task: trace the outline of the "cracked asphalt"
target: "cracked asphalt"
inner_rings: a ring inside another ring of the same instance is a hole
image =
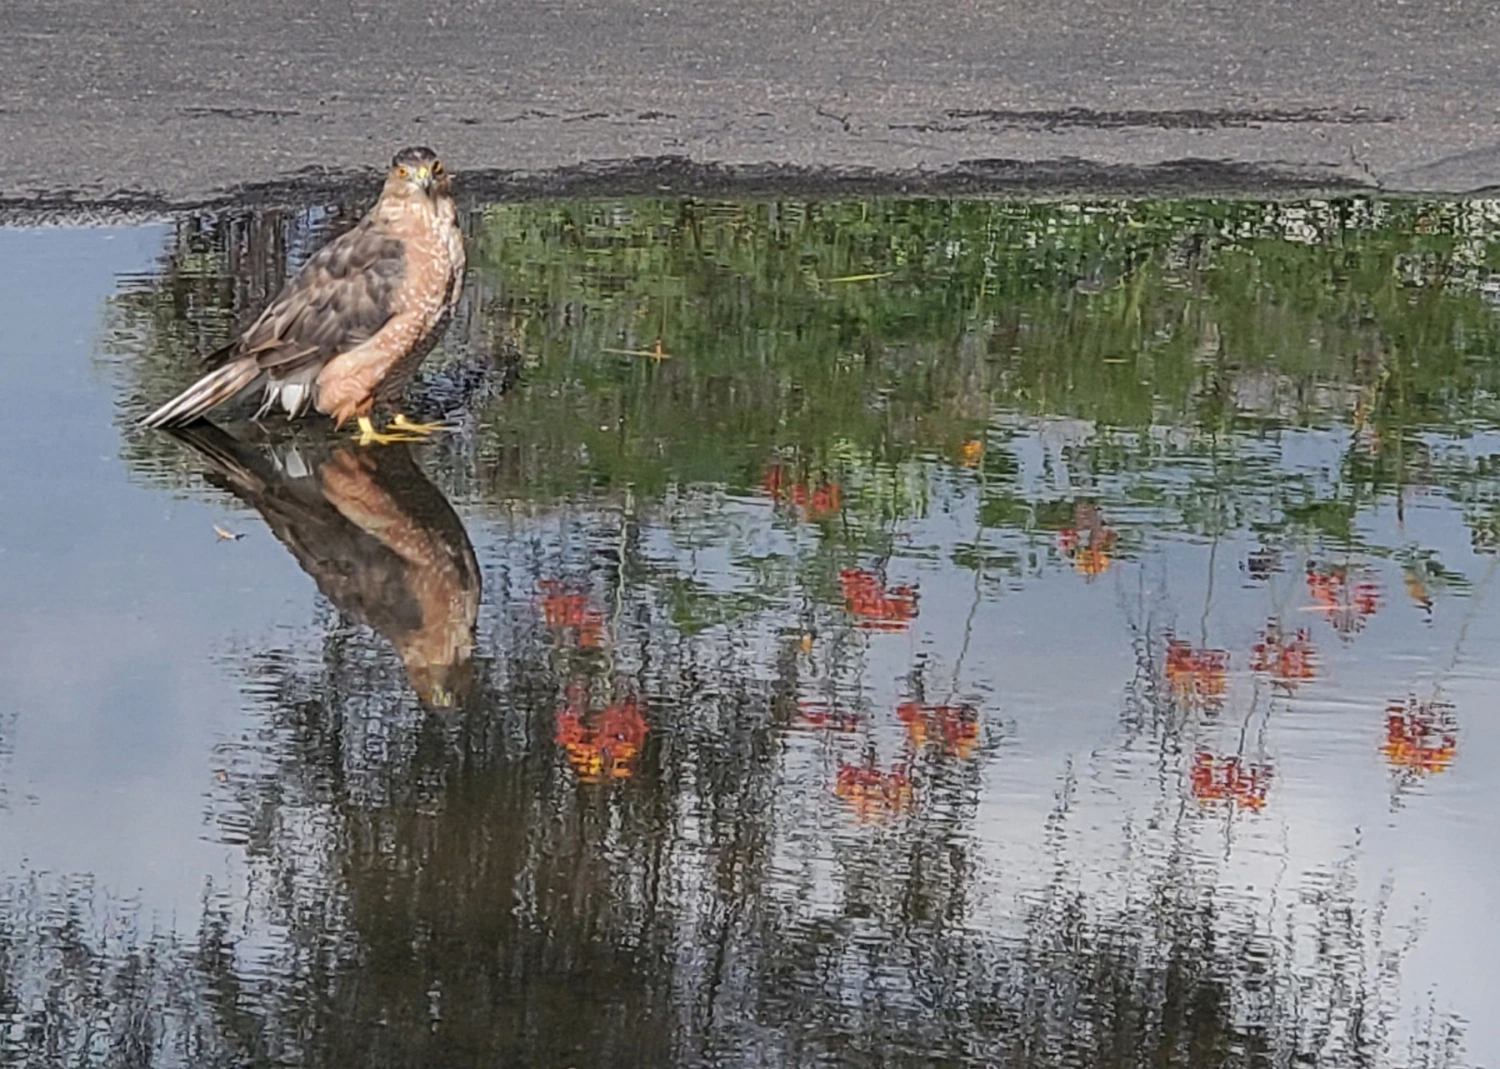
[[[398,146],[426,142],[469,178],[469,190],[501,195],[666,189],[725,191],[1327,192],[1368,186],[1401,193],[1471,193],[1500,186],[1500,7],[1489,0],[1054,0],[1046,5],[1005,0],[588,0],[305,1],[13,0],[0,8],[0,204],[187,206],[371,178]]]

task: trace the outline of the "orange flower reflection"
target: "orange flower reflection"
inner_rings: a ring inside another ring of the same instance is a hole
[[[857,618],[859,627],[869,630],[884,631],[903,631],[917,615],[917,594],[915,588],[904,586],[887,589],[882,578],[874,572],[856,569],[847,569],[839,573],[844,595],[850,612]]]
[[[561,632],[574,631],[579,647],[590,648],[599,647],[604,623],[603,614],[590,605],[588,595],[569,591],[564,584],[554,580],[544,580],[539,583],[541,605],[545,621],[548,627]]]
[[[1378,583],[1366,577],[1351,582],[1348,568],[1341,566],[1320,566],[1310,562],[1307,567],[1306,583],[1313,602],[1313,609],[1324,614],[1339,635],[1347,640],[1360,631],[1380,607],[1381,588]]]
[[[1294,691],[1301,682],[1316,678],[1316,652],[1311,642],[1309,629],[1303,628],[1288,636],[1277,621],[1270,621],[1263,630],[1251,651],[1251,670],[1270,675],[1276,685],[1290,692]]]
[[[903,770],[894,767],[891,771],[880,770],[871,763],[855,765],[840,762],[834,790],[837,797],[849,804],[860,823],[880,822],[910,809],[914,801],[913,785],[909,775]]]
[[[839,484],[832,480],[813,482],[806,480],[790,480],[783,466],[778,464],[769,467],[762,479],[762,488],[776,504],[788,504],[808,522],[817,522],[830,517],[837,513],[841,507],[841,493]]]
[[[1207,751],[1199,751],[1195,756],[1190,778],[1192,793],[1203,804],[1226,802],[1240,809],[1259,811],[1264,808],[1272,774],[1267,764],[1245,764],[1236,756],[1219,758]]]
[[[964,468],[976,469],[982,460],[984,451],[984,442],[980,439],[971,439],[963,443],[960,447],[960,463]]]
[[[934,732],[944,754],[964,760],[970,756],[979,738],[979,724],[978,713],[974,706],[966,704],[934,706],[908,700],[897,707],[897,714],[905,726],[909,738],[915,748],[922,749]]]
[[[1196,648],[1186,641],[1173,639],[1168,642],[1166,662],[1166,677],[1173,695],[1188,704],[1211,710],[1221,706],[1227,688],[1228,652],[1222,649]]]
[[[1417,608],[1427,614],[1430,618],[1434,604],[1424,576],[1416,567],[1408,566],[1403,566],[1403,584],[1408,597]]]
[[[1388,706],[1386,740],[1380,748],[1390,766],[1410,776],[1433,774],[1447,770],[1456,755],[1457,727],[1451,703],[1439,701],[1422,701],[1410,696],[1405,702],[1393,701]]]
[[[591,714],[587,708],[587,692],[585,687],[576,684],[568,688],[568,701],[557,710],[555,722],[555,741],[564,748],[569,764],[582,782],[596,783],[629,778],[642,751],[648,727],[636,698],[628,698],[613,702],[601,711]]]
[[[1071,560],[1076,571],[1090,579],[1107,571],[1111,565],[1117,534],[1104,523],[1096,506],[1088,502],[1075,505],[1073,525],[1059,530],[1057,535],[1060,551]]]

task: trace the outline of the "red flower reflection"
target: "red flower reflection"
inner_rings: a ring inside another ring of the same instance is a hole
[[[1420,701],[1412,696],[1405,701],[1393,701],[1388,706],[1386,740],[1380,748],[1390,766],[1409,776],[1433,774],[1447,770],[1456,755],[1457,727],[1451,703],[1439,701]]]
[[[917,615],[917,592],[913,587],[903,586],[887,589],[882,578],[874,572],[847,568],[840,573],[844,596],[850,611],[857,619],[859,627],[869,630],[884,631],[903,631]]]
[[[1205,805],[1225,801],[1237,808],[1258,811],[1264,808],[1272,775],[1270,767],[1264,763],[1246,764],[1237,756],[1219,758],[1207,751],[1200,751],[1195,756],[1190,776],[1193,796]]]
[[[800,725],[817,730],[825,730],[841,732],[851,732],[857,729],[862,721],[858,714],[837,709],[828,702],[820,699],[798,699],[798,721]]]
[[[596,713],[588,712],[586,687],[576,684],[568,688],[568,702],[557,710],[555,721],[555,741],[564,748],[570,765],[582,782],[596,783],[629,778],[642,751],[648,727],[636,698],[628,698],[614,702]]]
[[[837,797],[849,804],[860,823],[881,822],[910,809],[914,801],[913,785],[909,775],[903,770],[894,767],[891,771],[880,770],[871,763],[855,765],[840,762],[834,790]]]
[[[1323,613],[1340,636],[1347,639],[1360,631],[1380,607],[1381,587],[1368,577],[1351,580],[1348,568],[1341,566],[1324,566],[1308,563],[1306,581],[1314,610]]]
[[[806,521],[817,522],[830,517],[837,513],[841,507],[841,491],[838,483],[830,480],[813,483],[808,480],[790,480],[782,465],[776,464],[768,469],[762,479],[762,488],[776,503],[789,505]]]
[[[1210,710],[1221,707],[1227,687],[1227,675],[1229,664],[1229,653],[1222,649],[1196,648],[1186,641],[1173,639],[1168,642],[1166,662],[1166,677],[1173,696],[1187,704]]]
[[[573,631],[579,647],[590,648],[599,647],[604,623],[603,614],[590,605],[588,595],[571,591],[563,584],[554,580],[544,580],[539,583],[541,605],[545,621],[548,627],[561,632]]]
[[[898,706],[897,712],[914,747],[920,749],[931,739],[939,743],[944,754],[963,760],[970,756],[979,739],[979,719],[976,707],[966,704],[934,706],[907,700]]]
[[[1117,534],[1104,523],[1096,506],[1088,502],[1075,505],[1073,526],[1060,529],[1057,536],[1060,550],[1071,560],[1076,571],[1090,579],[1107,571],[1111,565]]]
[[[1309,629],[1302,628],[1289,636],[1277,621],[1270,621],[1263,630],[1251,651],[1251,670],[1271,675],[1274,684],[1292,693],[1301,682],[1316,678],[1316,652],[1311,642]]]

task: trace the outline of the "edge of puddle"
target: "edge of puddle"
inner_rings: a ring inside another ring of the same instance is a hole
[[[1352,179],[1331,169],[1265,166],[1228,160],[1187,158],[1151,164],[1108,164],[1074,158],[1034,161],[1011,159],[973,159],[946,168],[891,171],[868,168],[810,168],[793,165],[701,163],[679,155],[592,161],[573,166],[539,171],[499,170],[466,171],[460,176],[459,199],[468,203],[584,197],[697,195],[723,198],[781,196],[830,197],[1002,196],[1023,198],[1094,197],[1218,197],[1272,199],[1357,195],[1412,196]],[[227,207],[264,207],[375,195],[381,175],[370,169],[350,171],[309,168],[277,179],[239,185],[201,197],[130,189],[100,193],[61,188],[23,197],[0,197],[0,225],[70,225],[113,224]],[[1453,195],[1466,200],[1480,191]]]

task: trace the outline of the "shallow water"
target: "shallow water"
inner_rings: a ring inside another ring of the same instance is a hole
[[[454,416],[458,431],[434,444],[361,449],[319,427],[237,422],[182,438],[132,427],[256,310],[349,208],[230,212],[122,229],[0,229],[0,459],[0,1063],[23,1065],[1487,1065],[1500,1060],[1497,800],[1500,484],[1500,210],[1495,203],[636,202],[490,205],[468,215],[472,272],[457,322],[417,388],[412,411]]]

